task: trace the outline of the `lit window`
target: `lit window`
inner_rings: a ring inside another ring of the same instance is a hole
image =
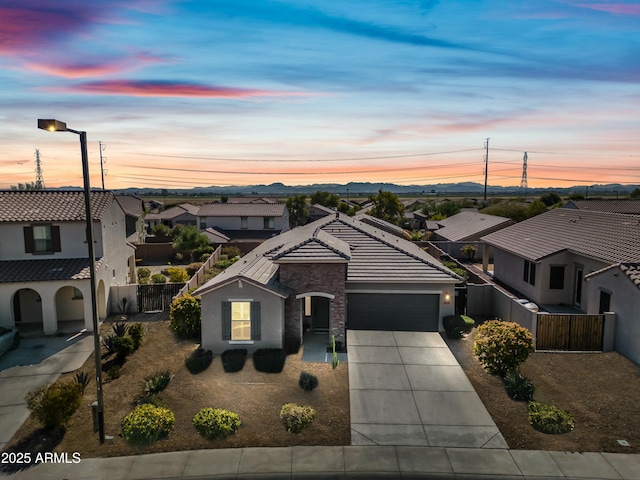
[[[304,300],[304,315],[307,316],[311,316],[312,314],[312,297],[305,297]]]
[[[245,301],[247,302],[231,302],[231,341],[244,341],[251,340],[251,302]]]

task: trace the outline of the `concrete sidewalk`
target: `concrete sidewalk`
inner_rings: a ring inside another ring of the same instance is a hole
[[[507,444],[464,372],[438,332],[409,332],[359,331],[349,330],[348,334],[349,350],[349,378],[352,445],[401,445],[485,448],[508,448]]]
[[[93,351],[93,337],[89,334],[83,334],[82,338],[64,349],[64,339],[39,337],[23,339],[19,349],[9,353],[3,360],[19,366],[14,366],[0,372],[0,451],[7,444],[29,415],[25,397],[27,393],[43,385],[55,382],[61,374],[74,371],[82,367]],[[41,356],[43,351],[49,354],[45,357]]]
[[[640,479],[640,455],[530,451],[519,450],[396,446],[299,447],[201,450],[122,457],[81,459],[78,464],[42,464],[9,476],[17,480],[32,480],[55,479],[79,480],[206,479],[240,479],[249,478],[272,479],[371,479],[425,478],[504,479]]]

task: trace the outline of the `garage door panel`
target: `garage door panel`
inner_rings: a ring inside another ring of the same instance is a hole
[[[438,331],[439,309],[439,294],[386,294],[364,293],[353,293],[347,295],[347,328],[353,329],[412,331]]]

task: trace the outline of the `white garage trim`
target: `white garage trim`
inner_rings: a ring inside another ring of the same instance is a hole
[[[376,294],[422,294],[420,295],[429,294],[435,294],[439,295],[445,292],[442,290],[393,290],[379,290],[361,289],[357,289],[351,290],[347,289],[344,293],[353,293]]]
[[[322,297],[327,298],[333,300],[336,296],[331,294],[320,292],[309,292],[307,293],[299,294],[294,298],[299,299],[307,297]]]

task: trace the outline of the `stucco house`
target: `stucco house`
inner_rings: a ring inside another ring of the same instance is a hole
[[[438,220],[439,228],[435,231],[431,241],[437,241],[460,242],[472,242],[479,241],[482,236],[487,235],[493,232],[514,224],[515,222],[509,218],[486,214],[481,213],[475,210],[463,210],[458,213],[442,220]]]
[[[201,232],[211,227],[233,240],[263,240],[269,238],[289,229],[289,213],[285,204],[259,201],[254,203],[211,203],[202,205],[197,212],[198,225]]]
[[[286,338],[302,342],[304,331],[326,332],[328,343],[332,334],[340,345],[348,342],[347,329],[366,329],[420,331],[442,331],[442,317],[454,313],[454,289],[459,277],[414,244],[340,213],[335,214],[283,233],[268,240],[195,292],[202,297],[202,347],[218,353],[238,345],[251,350],[268,347],[282,347]]]
[[[184,204],[176,205],[158,213],[150,213],[146,215],[145,220],[149,228],[152,229],[155,225],[162,224],[172,228],[179,224],[184,225],[197,225],[197,214],[199,207],[185,202]]]
[[[25,326],[50,335],[58,331],[60,322],[84,320],[85,329],[92,330],[91,297],[89,264],[86,240],[86,221],[83,191],[0,191],[0,326]],[[96,278],[98,314],[103,319],[109,313],[110,285],[127,285],[135,274],[135,248],[126,241],[125,213],[111,191],[93,191],[91,195],[96,261]]]
[[[640,290],[637,286],[635,273],[640,257],[640,216],[563,208],[557,208],[517,224],[483,237],[486,246],[484,266],[486,271],[488,248],[493,249],[495,279],[550,312],[570,312],[594,314],[612,311],[616,313],[615,349],[640,364],[640,318],[638,314],[640,303]]]

